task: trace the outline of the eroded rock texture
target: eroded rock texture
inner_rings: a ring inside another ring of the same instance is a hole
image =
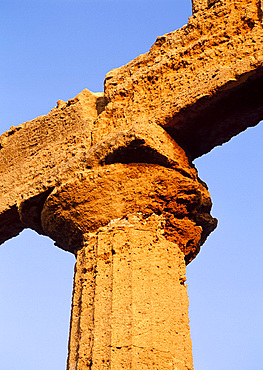
[[[41,207],[44,199],[54,187],[58,186],[71,177],[73,173],[105,164],[134,162],[139,163],[154,163],[176,169],[177,163],[175,145],[173,139],[183,147],[191,159],[201,155],[229,139],[247,127],[258,123],[263,117],[262,99],[263,95],[262,42],[262,3],[254,0],[244,1],[202,1],[193,1],[194,16],[190,18],[188,24],[181,29],[158,38],[149,53],[140,56],[125,66],[110,72],[105,78],[105,94],[94,94],[86,90],[68,102],[59,101],[57,106],[47,116],[43,116],[12,129],[0,137],[0,145],[1,181],[0,220],[1,242],[15,235],[27,224],[41,232],[37,208]],[[32,197],[38,197],[42,200],[34,199],[36,215],[30,214],[31,221],[19,212],[25,201],[32,202]]]
[[[41,221],[45,234],[49,235],[61,247],[76,253],[76,249],[81,241],[84,233],[96,231],[100,227],[108,225],[112,220],[125,218],[130,214],[142,213],[146,219],[152,214],[163,215],[165,220],[164,234],[168,240],[176,241],[185,255],[188,263],[198,252],[200,245],[215,227],[216,221],[210,216],[211,202],[209,194],[207,190],[196,176],[183,175],[176,170],[153,164],[133,164],[114,164],[83,172],[77,177],[53,191],[46,200],[41,215]]]
[[[108,116],[111,130],[123,122],[138,125],[144,123],[149,126],[155,123],[162,126],[173,138],[185,148],[192,159],[210,151],[214,147],[223,143],[249,126],[257,124],[263,117],[263,61],[262,46],[263,42],[262,19],[262,3],[256,0],[242,1],[224,1],[211,2],[210,6],[205,6],[206,11],[199,11],[190,18],[188,24],[180,30],[159,37],[148,53],[140,56],[126,65],[107,74],[105,81],[105,94],[109,102],[105,111],[98,121]],[[204,4],[208,2],[203,0],[199,2]]]
[[[68,198],[74,197],[77,178],[81,186],[82,195],[77,195],[88,199],[92,214],[91,221],[85,219],[86,226],[80,232],[87,231],[89,226],[92,230],[109,222],[111,218],[125,216],[125,213],[110,213],[112,208],[116,211],[117,196],[122,196],[123,202],[129,196],[132,209],[128,212],[143,211],[146,203],[150,209],[146,214],[167,212],[167,237],[171,239],[177,236],[171,230],[177,216],[182,219],[191,213],[191,222],[199,228],[198,237],[193,236],[194,242],[187,245],[188,240],[179,244],[187,256],[185,260],[189,261],[197,254],[200,245],[215,226],[215,222],[209,215],[211,204],[207,191],[197,177],[196,171],[189,161],[184,151],[159,125],[143,126],[127,126],[126,130],[110,131],[105,138],[102,124],[101,141],[95,142],[93,135],[95,131],[98,136],[96,117],[107,101],[103,96],[85,90],[69,103],[61,103],[48,114],[15,129],[2,136],[2,149],[0,153],[4,158],[1,188],[3,196],[1,197],[2,223],[2,241],[16,234],[24,227],[30,227],[40,233],[45,233],[40,215],[46,199],[53,190],[59,194],[68,186]],[[75,244],[59,239],[59,229],[53,237],[62,248],[73,251],[77,248]],[[152,202],[147,192],[149,187],[155,186],[150,190],[154,191],[160,181],[158,198],[151,194],[156,206],[148,205]],[[176,204],[177,188],[182,181],[181,199]],[[96,219],[96,209],[103,210],[105,219]],[[111,198],[107,198],[116,187],[115,195]],[[128,190],[130,177],[134,178]],[[98,206],[95,202],[95,198],[101,200]],[[168,205],[172,198],[175,206]],[[6,223],[8,213],[12,216]],[[185,190],[186,193],[184,200],[182,194]],[[91,183],[84,179],[93,179]],[[123,185],[125,192],[120,191]],[[198,216],[195,207],[200,211]],[[34,136],[30,137],[31,129]],[[174,179],[169,183],[169,177]],[[140,183],[142,188],[137,189]],[[150,168],[147,173],[148,164]]]
[[[165,221],[162,216],[152,215],[146,218],[141,213],[121,219],[114,220],[105,227],[99,228],[97,232],[85,234],[85,240],[83,248],[79,251],[76,265],[75,286],[69,350],[68,369],[91,369],[95,370],[108,369],[139,369],[166,370],[171,369],[188,370],[193,368],[188,317],[188,300],[185,283],[185,267],[183,254],[175,244],[168,241],[164,235],[164,229]]]
[[[209,151],[263,118],[263,60],[262,1],[193,0],[194,15],[182,29],[159,37],[148,53],[140,56],[126,65],[106,74],[104,93],[95,94],[85,90],[75,98],[66,102],[60,101],[50,113],[12,129],[0,137],[0,243],[16,235],[26,226],[53,238],[59,247],[74,253],[77,257],[68,366],[68,370],[97,369],[192,369],[191,346],[187,314],[187,298],[184,283],[184,266],[197,255],[201,245],[217,224],[210,214],[211,202],[206,185],[199,179],[191,160]],[[170,291],[172,297],[170,302],[164,286]]]
[[[68,369],[83,370],[88,368],[93,370],[108,369],[138,369],[142,367],[159,370],[167,370],[173,368],[188,370],[193,368],[188,317],[188,301],[185,283],[185,261],[190,262],[198,252],[200,245],[214,228],[217,222],[210,216],[211,202],[208,191],[198,178],[196,172],[187,162],[187,158],[183,152],[177,156],[176,169],[157,164],[143,163],[118,163],[101,166],[80,172],[69,181],[54,189],[46,199],[41,214],[41,223],[44,233],[56,241],[58,246],[73,252],[77,255],[69,348]]]

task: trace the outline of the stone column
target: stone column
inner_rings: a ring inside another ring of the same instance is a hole
[[[71,329],[71,335],[69,347],[68,369],[142,369],[192,369],[192,359],[190,334],[188,318],[188,300],[185,282],[185,267],[184,256],[176,244],[166,240],[164,236],[164,221],[162,216],[152,215],[145,219],[142,214],[135,214],[122,219],[113,220],[105,227],[100,228],[96,233],[86,234],[83,248],[78,253],[76,268]]]
[[[185,258],[189,260],[197,253],[201,242],[215,224],[209,213],[211,206],[208,192],[192,170],[183,174],[176,170],[158,165],[157,164],[114,164],[90,170],[77,175],[75,179],[53,191],[45,202],[41,217],[44,231],[54,239],[65,249],[75,250],[77,261],[76,265],[69,346],[68,370],[80,370],[123,369],[188,370],[193,369],[190,333],[188,317],[188,300],[185,282]]]

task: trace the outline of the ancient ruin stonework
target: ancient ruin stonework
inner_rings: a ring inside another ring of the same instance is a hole
[[[75,289],[73,302],[68,365],[70,369],[85,369],[92,365],[91,369],[130,369],[149,368],[158,370],[165,369],[192,369],[191,346],[188,317],[188,299],[185,284],[185,270],[184,255],[174,243],[168,241],[164,236],[164,229],[165,221],[162,216],[152,215],[146,218],[139,212],[122,219],[113,220],[105,227],[101,227],[94,233],[85,234],[85,240],[83,248],[78,251],[75,280]]]
[[[0,244],[14,236],[27,227],[52,238],[59,247],[75,254],[77,258],[72,308],[71,329],[69,344],[68,370],[98,369],[193,369],[188,318],[188,301],[185,283],[185,265],[195,257],[209,234],[216,226],[216,220],[210,215],[211,201],[206,185],[199,179],[192,160],[228,140],[235,135],[263,119],[263,38],[262,21],[263,9],[261,1],[193,0],[193,15],[183,28],[158,38],[148,53],[140,56],[126,65],[106,74],[104,92],[95,94],[86,90],[67,102],[60,101],[50,113],[12,129],[0,137]]]

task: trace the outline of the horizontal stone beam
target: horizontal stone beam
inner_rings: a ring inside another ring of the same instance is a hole
[[[94,94],[85,90],[75,98],[66,102],[59,101],[57,106],[47,115],[13,128],[0,137],[0,243],[17,234],[26,225],[42,233],[38,215],[46,198],[54,188],[68,181],[73,174],[81,176],[83,171],[107,164],[118,163],[150,163],[172,168],[191,177],[193,173],[187,159],[184,163],[177,160],[185,149],[190,159],[194,159],[226,141],[246,128],[257,124],[263,117],[263,56],[262,3],[255,0],[243,1],[231,1],[217,2],[204,12],[198,11],[182,29],[159,37],[148,53],[140,56],[126,65],[108,73],[105,79],[105,92]]]
[[[0,243],[18,234],[26,226],[20,221],[19,208],[20,203],[31,199],[35,204],[40,204],[53,188],[57,184],[70,176],[76,165],[73,164],[76,152],[81,156],[85,149],[89,149],[91,145],[90,127],[96,118],[100,109],[101,96],[86,91],[66,103],[59,101],[57,106],[48,115],[39,117],[34,120],[12,128],[0,137],[0,212]],[[35,216],[31,215],[32,228],[40,232],[37,220],[33,226],[33,220],[38,218],[38,207],[34,206]],[[83,148],[81,153],[79,148]],[[38,202],[41,197],[42,201]]]
[[[52,190],[74,176],[82,176],[83,171],[112,163],[147,162],[173,168],[191,178],[193,176],[193,172],[183,151],[166,132],[162,127],[156,125],[149,130],[148,126],[128,126],[122,129],[109,132],[94,144],[93,133],[97,117],[105,107],[107,101],[103,94],[94,94],[86,89],[75,98],[67,102],[59,101],[57,106],[47,115],[13,128],[0,137],[0,193],[0,243],[18,234],[27,225],[41,234],[40,217],[41,208],[46,198]]]
[[[143,122],[159,124],[178,142],[185,148],[192,159],[207,153],[216,146],[224,143],[247,128],[256,125],[263,117],[263,39],[262,6],[257,0],[241,1],[230,1],[218,2],[204,12],[197,12],[183,28],[158,38],[156,42],[148,53],[140,56],[126,65],[108,73],[105,82],[105,94],[109,102],[103,116],[108,116],[111,129],[124,121],[139,125]]]

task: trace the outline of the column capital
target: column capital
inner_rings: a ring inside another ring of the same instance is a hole
[[[116,220],[125,219],[128,215],[141,213],[145,219],[153,214],[163,215],[165,220],[164,234],[167,240],[177,243],[185,255],[186,262],[190,262],[198,253],[201,245],[216,226],[216,220],[210,216],[211,202],[209,194],[205,186],[198,178],[196,173],[192,168],[192,173],[182,173],[172,168],[168,168],[155,164],[147,164],[137,163],[127,164],[115,163],[76,174],[75,178],[54,190],[46,200],[41,215],[42,227],[45,233],[55,240],[58,246],[74,253],[81,247],[83,235],[87,233],[94,232]]]

